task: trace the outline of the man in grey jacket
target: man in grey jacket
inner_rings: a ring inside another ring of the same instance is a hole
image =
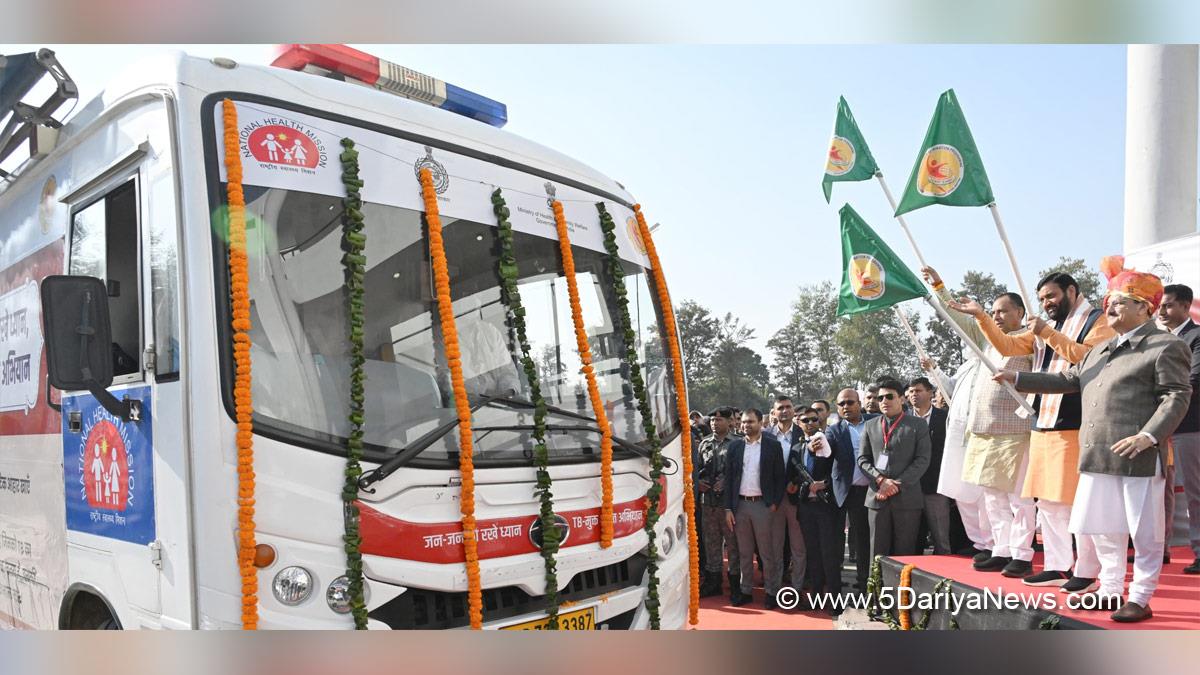
[[[1167,438],[1174,432],[1187,411],[1191,389],[1189,381],[1190,353],[1181,339],[1157,328],[1151,320],[1164,292],[1157,276],[1109,267],[1112,272],[1105,301],[1105,318],[1117,337],[1095,348],[1066,372],[1056,374],[1003,371],[995,377],[1012,382],[1019,391],[1047,393],[1082,392],[1080,479],[1069,530],[1078,537],[1091,537],[1100,559],[1100,608],[1114,609],[1112,620],[1120,622],[1142,621],[1152,617],[1149,602],[1161,571],[1164,545],[1164,499]],[[1127,602],[1118,608],[1124,586],[1126,541],[1131,534],[1135,550],[1134,571]]]
[[[860,454],[857,459],[860,469],[870,478],[866,499],[872,542],[872,559],[877,555],[916,555],[917,536],[924,499],[920,481],[931,462],[931,440],[928,425],[919,416],[906,414],[903,409],[904,384],[887,378],[879,383],[879,403],[882,415],[867,422],[862,436]]]

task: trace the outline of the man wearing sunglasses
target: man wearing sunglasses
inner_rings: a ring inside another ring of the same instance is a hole
[[[860,591],[865,591],[871,560],[870,554],[871,536],[866,498],[871,479],[862,471],[857,462],[866,423],[879,415],[865,412],[856,389],[846,388],[837,393],[836,403],[840,420],[828,428],[826,433],[835,461],[832,478],[832,488],[838,504],[842,508],[849,525],[849,548],[856,566],[856,588]]]
[[[872,542],[871,559],[878,555],[916,555],[917,534],[924,502],[920,481],[930,464],[931,442],[928,425],[920,417],[905,413],[903,406],[905,386],[892,378],[880,381],[879,398],[882,415],[866,424],[857,464],[870,480],[866,497]]]

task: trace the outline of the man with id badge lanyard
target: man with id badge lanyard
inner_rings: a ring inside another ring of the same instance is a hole
[[[879,383],[879,403],[882,415],[867,422],[861,440],[861,452],[857,460],[860,468],[870,479],[866,499],[872,542],[871,558],[880,555],[916,555],[917,537],[924,498],[919,481],[931,462],[931,443],[928,425],[918,416],[906,414],[903,409],[904,384],[887,378]]]

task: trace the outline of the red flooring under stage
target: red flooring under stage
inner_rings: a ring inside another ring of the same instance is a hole
[[[1172,548],[1172,562],[1163,568],[1157,589],[1150,603],[1154,615],[1152,619],[1134,624],[1124,624],[1111,621],[1107,611],[1071,611],[1064,606],[1055,613],[1105,629],[1128,630],[1200,630],[1200,575],[1185,575],[1182,570],[1194,560],[1192,552],[1186,545]],[[913,563],[919,569],[978,589],[1002,587],[1006,592],[1029,594],[1051,591],[1056,589],[1025,586],[1020,580],[1007,578],[998,573],[979,572],[973,569],[970,558],[954,556],[930,556],[926,555],[895,558],[903,564]],[[1034,560],[1035,570],[1041,570],[1042,553],[1036,553]],[[1131,577],[1132,565],[1127,567],[1127,583]],[[1064,598],[1065,594],[1057,593]]]

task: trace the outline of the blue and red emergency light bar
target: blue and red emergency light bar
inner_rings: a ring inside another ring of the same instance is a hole
[[[286,44],[280,46],[272,65],[293,70],[304,70],[309,67],[315,67],[393,93],[481,121],[498,128],[503,127],[507,121],[507,110],[504,104],[445,82],[341,44]]]

